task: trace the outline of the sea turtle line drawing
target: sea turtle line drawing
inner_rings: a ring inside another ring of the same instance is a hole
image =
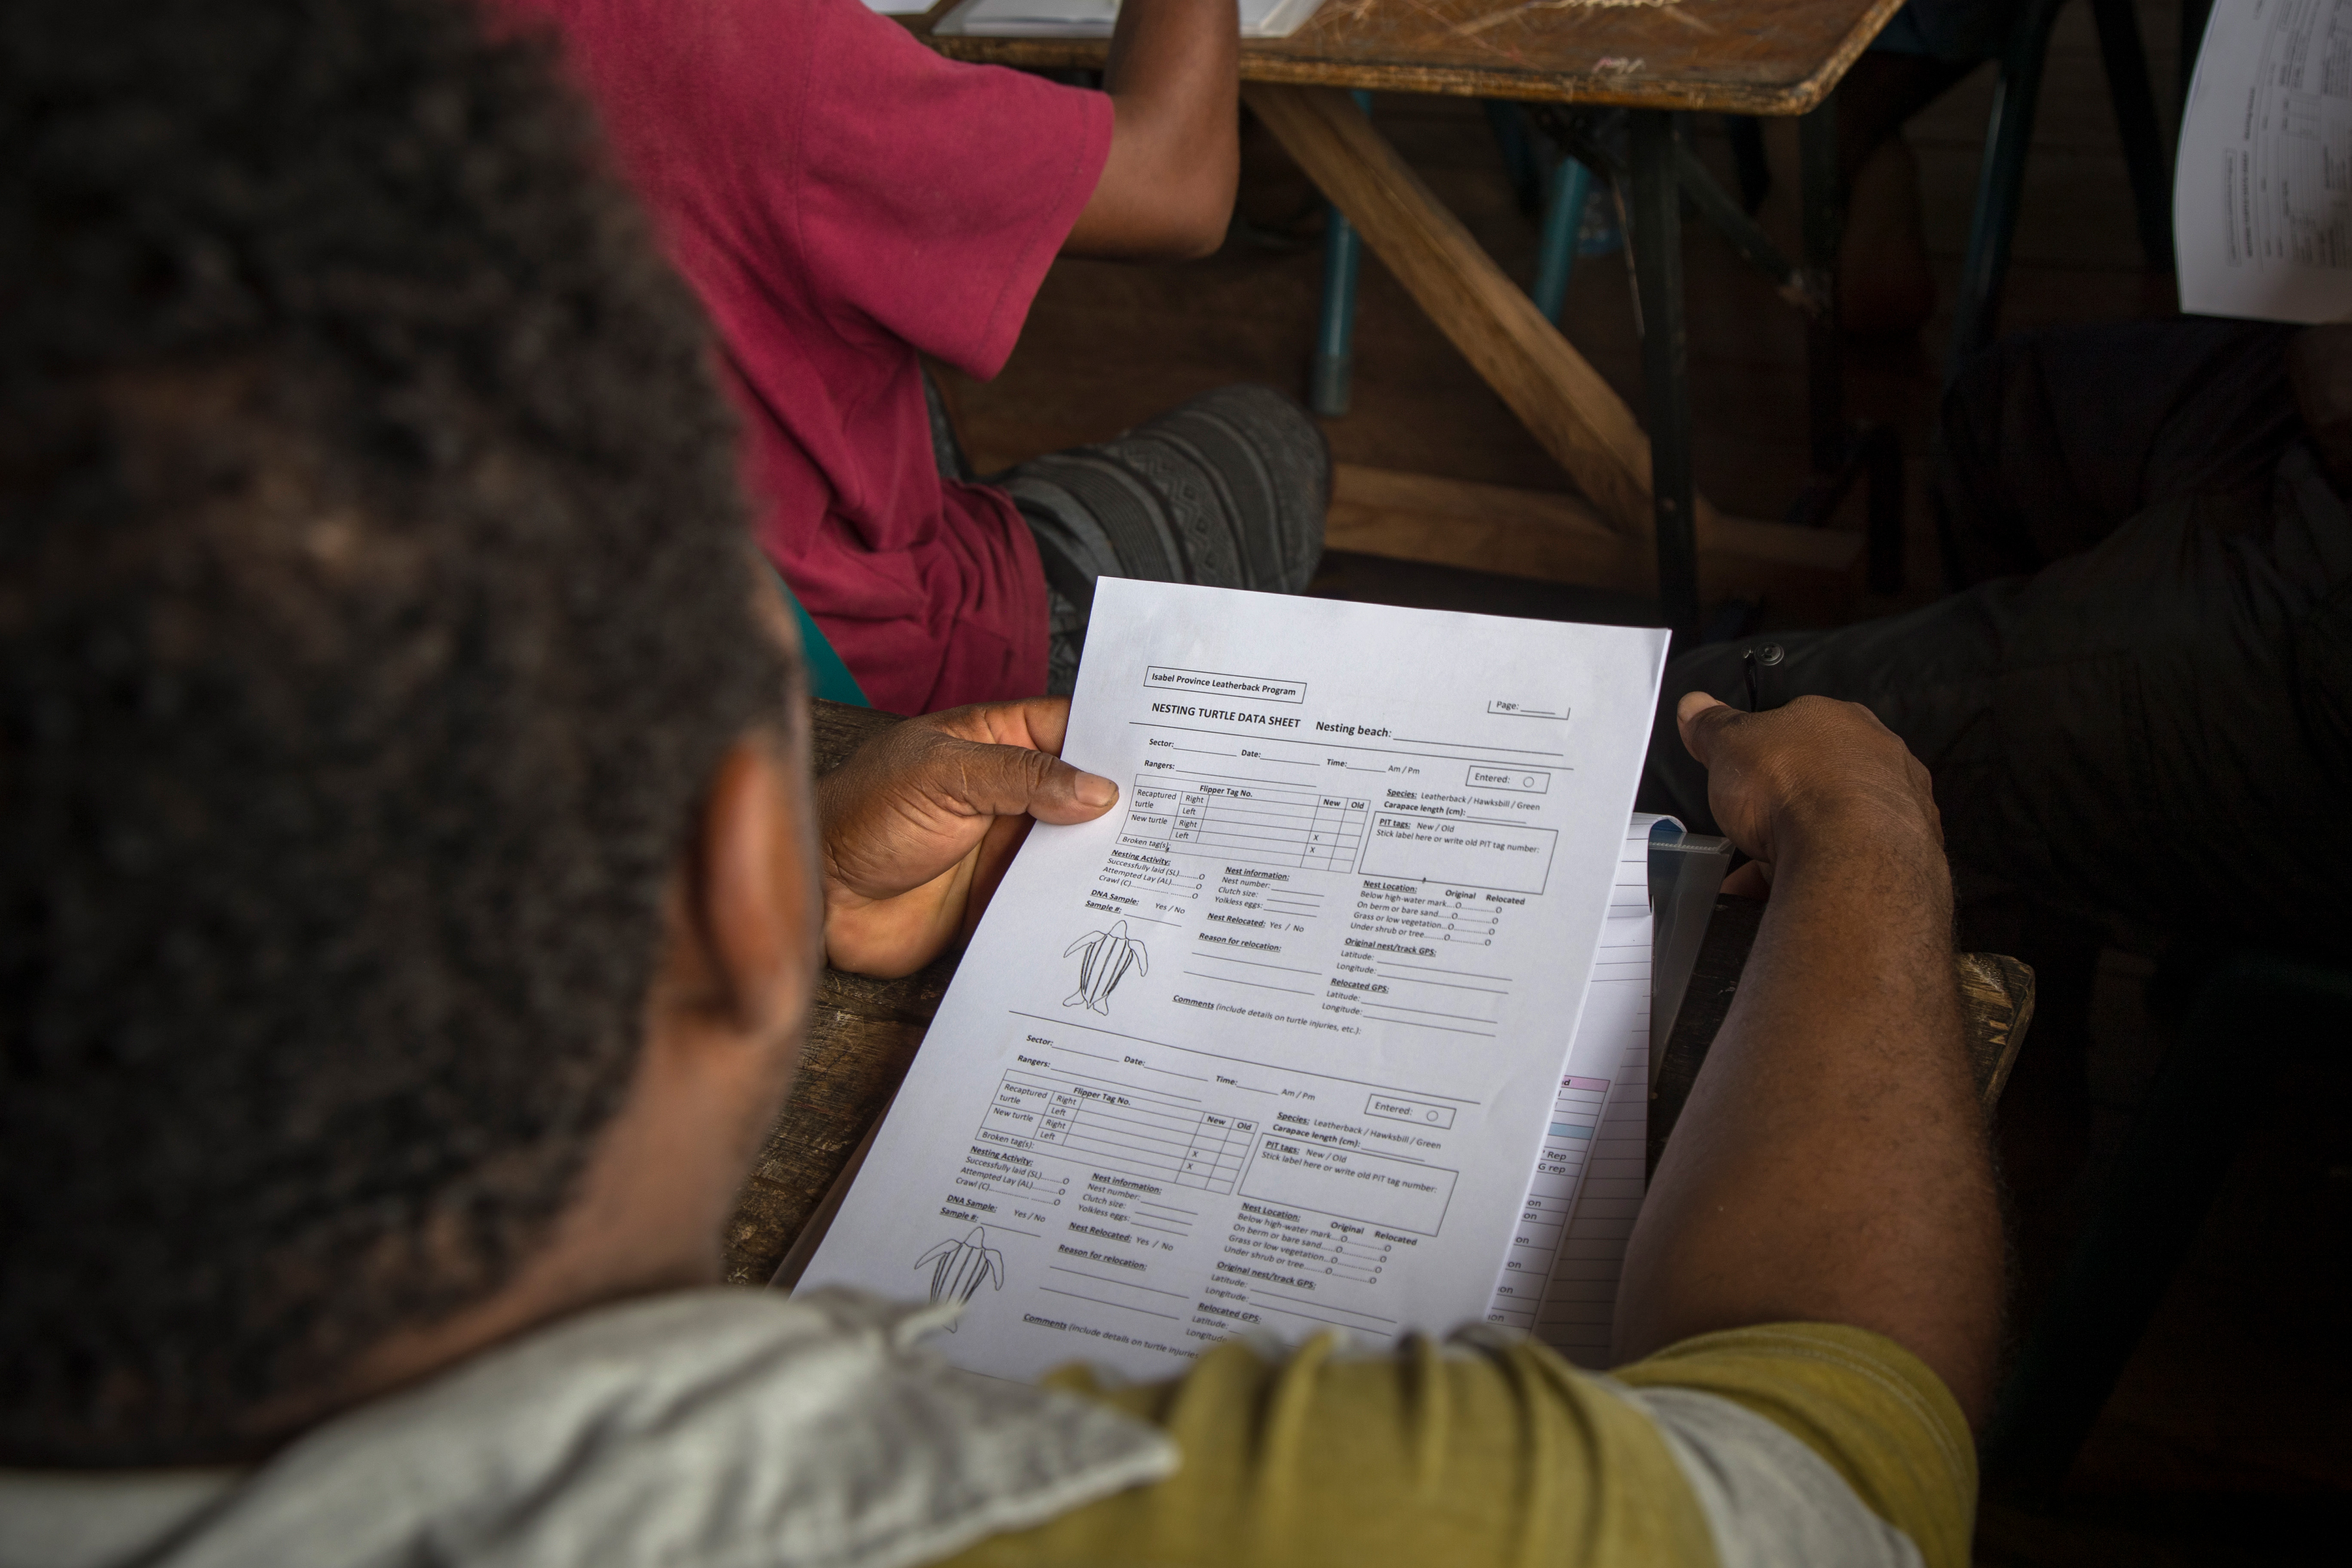
[[[963,1240],[947,1239],[929,1249],[913,1267],[933,1266],[929,1300],[934,1304],[948,1302],[967,1304],[983,1282],[991,1282],[995,1289],[1003,1289],[1005,1275],[1003,1254],[987,1245],[986,1227],[975,1225]],[[947,1331],[953,1333],[956,1324],[950,1323]]]
[[[1077,988],[1063,1004],[1065,1007],[1081,1005],[1107,1016],[1108,997],[1130,967],[1139,973],[1148,973],[1148,952],[1141,940],[1129,936],[1126,922],[1121,919],[1108,931],[1090,931],[1071,943],[1063,955],[1082,954]]]

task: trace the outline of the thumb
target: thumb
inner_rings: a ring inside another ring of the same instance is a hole
[[[1704,691],[1695,690],[1685,694],[1678,701],[1676,714],[1678,731],[1688,752],[1704,766],[1711,765],[1713,754],[1727,728],[1748,716]]]
[[[1107,812],[1118,799],[1118,786],[1108,779],[1079,770],[1049,752],[1023,747],[969,742],[955,742],[961,803],[977,814],[1003,816],[1027,815],[1044,822],[1066,825],[1093,820]]]

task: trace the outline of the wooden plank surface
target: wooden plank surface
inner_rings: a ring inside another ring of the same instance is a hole
[[[798,1080],[740,1197],[726,1237],[725,1275],[730,1282],[764,1285],[903,1079],[954,971],[952,953],[919,974],[895,982],[876,982],[824,970],[812,1013]],[[1653,1092],[1651,1131],[1653,1165],[1733,995],[1764,906],[1753,900],[1721,898]],[[1997,1096],[2032,1019],[2032,973],[2011,958],[1963,954],[1958,961],[1972,1065],[1989,1107]],[[819,701],[814,707],[814,763],[819,773],[837,765],[864,738],[899,721],[889,715]]]
[[[1652,4],[1580,0],[1327,0],[1318,16],[1288,40],[1244,40],[1240,71],[1245,81],[1507,99],[1781,115],[1801,114],[1817,105],[1899,7],[1900,0],[1671,0]],[[933,37],[933,46],[956,58],[1022,66],[1099,68],[1105,49],[1098,42]],[[912,26],[922,35],[953,5],[944,1]]]

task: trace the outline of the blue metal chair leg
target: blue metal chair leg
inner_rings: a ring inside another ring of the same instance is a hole
[[[1353,342],[1361,239],[1337,205],[1328,206],[1321,304],[1316,347],[1310,367],[1307,404],[1313,413],[1331,418],[1347,415],[1351,400]],[[1358,91],[1352,94],[1360,110],[1370,113],[1370,92]]]
[[[1361,239],[1336,205],[1328,207],[1325,243],[1322,295],[1317,344],[1310,372],[1308,407],[1316,414],[1335,418],[1348,414],[1350,403],[1356,292],[1361,249]]]
[[[1558,323],[1576,254],[1582,221],[1592,182],[1591,171],[1575,157],[1563,155],[1551,174],[1547,195],[1535,279],[1530,291],[1533,302],[1547,319]]]
[[[1524,213],[1534,215],[1542,195],[1541,162],[1530,135],[1524,109],[1518,104],[1506,100],[1482,100],[1482,106],[1495,139],[1515,196]]]
[[[2000,289],[2007,267],[2050,32],[2063,0],[2033,0],[2013,28],[2000,64],[1955,311],[1956,319],[1946,366],[1948,383],[1969,356],[1991,341],[1997,328]]]

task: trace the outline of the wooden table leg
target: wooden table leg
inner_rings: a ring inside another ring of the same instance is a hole
[[[1243,89],[1247,104],[1433,321],[1575,481],[1590,508],[1560,496],[1357,470],[1358,479],[1377,479],[1378,505],[1357,508],[1350,533],[1334,505],[1334,545],[1496,570],[1486,555],[1465,552],[1465,521],[1497,521],[1508,513],[1537,513],[1562,526],[1538,530],[1507,571],[1654,594],[1662,552],[1654,504],[1652,444],[1628,406],[1414,174],[1343,90],[1249,82]],[[1695,624],[1699,594],[1770,595],[1811,618],[1835,621],[1845,614],[1860,541],[1847,534],[1724,516],[1690,486],[1687,385],[1670,400],[1681,456],[1666,455],[1678,522],[1669,574],[1679,596],[1671,625]],[[1669,380],[1683,381],[1685,361],[1678,348]],[[1680,284],[1671,289],[1675,321],[1681,320]]]
[[[1618,530],[1646,540],[1651,527],[1649,442],[1628,406],[1508,278],[1340,89],[1245,83],[1247,104],[1440,328]]]
[[[1681,193],[1676,143],[1680,132],[1677,116],[1669,110],[1640,110],[1632,115],[1631,244],[1639,297],[1652,460],[1651,486],[1660,603],[1664,620],[1687,647],[1697,637],[1699,610],[1691,451],[1691,423],[1681,227]]]

